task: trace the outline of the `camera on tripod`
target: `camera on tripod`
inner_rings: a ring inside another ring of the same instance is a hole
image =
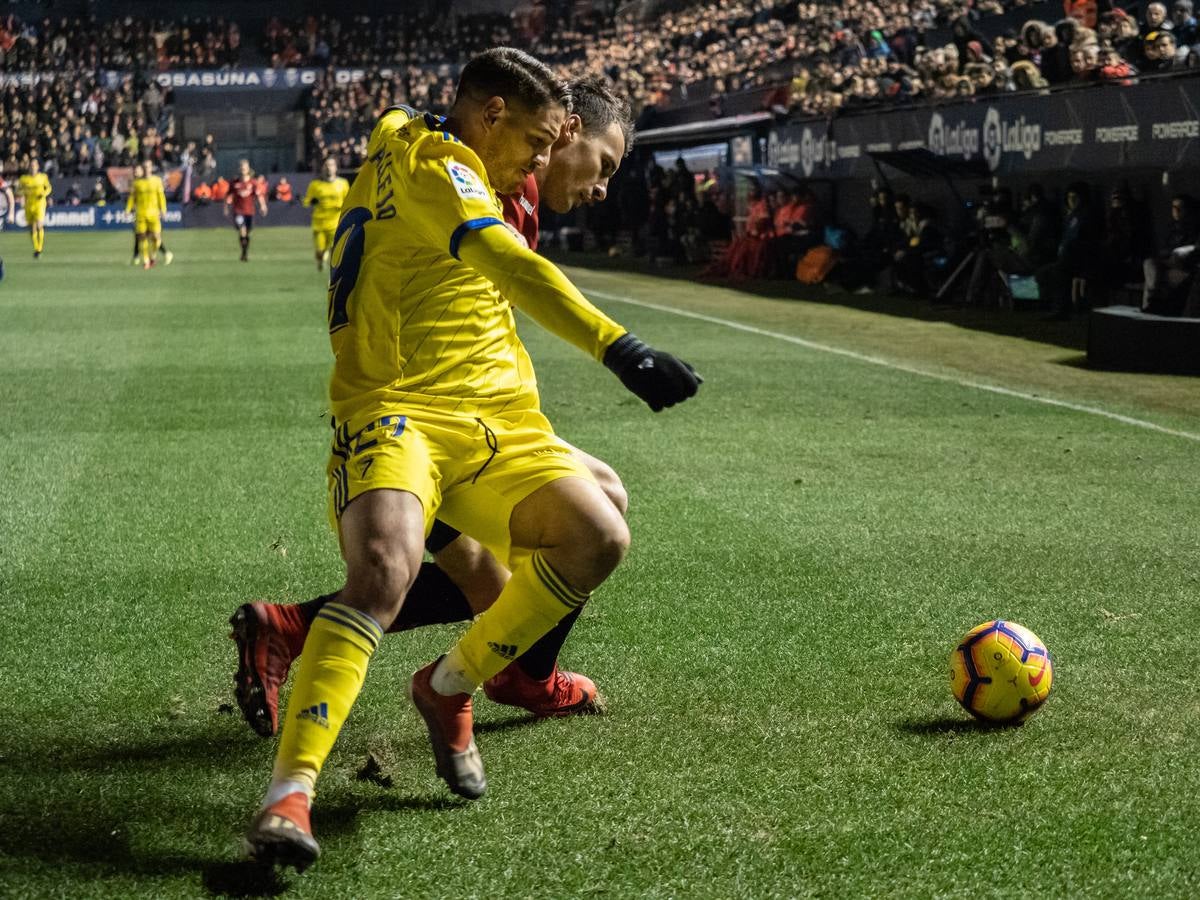
[[[1009,227],[1014,215],[1012,192],[1005,188],[995,188],[988,185],[981,188],[982,202],[978,215],[979,239],[985,244],[1000,241],[1006,241]]]

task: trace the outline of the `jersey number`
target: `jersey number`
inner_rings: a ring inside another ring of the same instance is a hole
[[[348,301],[358,278],[365,244],[365,224],[373,218],[368,208],[357,207],[349,210],[341,216],[334,237],[330,268],[330,282],[328,290],[328,317],[330,334],[349,324]]]

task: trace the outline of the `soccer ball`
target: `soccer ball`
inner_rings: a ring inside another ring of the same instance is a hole
[[[1053,680],[1053,666],[1049,651],[1032,631],[1016,623],[994,620],[978,625],[967,633],[951,655],[951,686],[954,696],[965,709],[978,718],[991,722],[1015,724],[1020,723],[1044,703],[1050,692]]]

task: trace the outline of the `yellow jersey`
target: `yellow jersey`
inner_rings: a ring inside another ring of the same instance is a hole
[[[45,206],[52,192],[51,184],[46,173],[40,172],[36,174],[27,174],[19,177],[17,185],[17,192],[23,199],[26,209],[39,209]]]
[[[555,284],[562,274],[528,250],[504,223],[502,206],[476,153],[443,128],[441,118],[400,109],[389,112],[377,127],[338,224],[332,256],[327,312],[335,363],[330,388],[332,413],[341,422],[366,422],[399,406],[476,417],[538,408],[539,400],[532,363],[517,335],[513,309],[493,281],[459,259],[459,245],[469,233],[483,228],[499,235],[487,243],[489,262],[514,253],[504,264],[488,266],[492,279],[502,283],[534,318],[596,358],[625,331],[585,301],[572,287]],[[509,272],[528,273],[547,266],[546,279],[508,278]]]
[[[126,207],[126,211],[134,211],[138,219],[156,219],[166,212],[167,207],[164,187],[160,176],[150,176],[134,179]]]
[[[356,207],[368,207],[372,201],[372,193],[375,181],[375,166],[374,159],[383,145],[411,120],[421,116],[418,110],[403,104],[386,108],[376,123],[369,138],[366,159],[357,172],[343,201],[343,209],[350,209]]]
[[[351,188],[347,179],[336,177],[331,181],[318,179],[311,182],[303,199],[303,205],[313,207],[312,226],[314,230],[329,230],[335,227],[346,196]]]

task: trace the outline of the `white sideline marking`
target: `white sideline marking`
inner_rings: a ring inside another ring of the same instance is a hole
[[[1127,416],[1104,409],[1038,395],[990,384],[962,379],[953,376],[925,370],[882,358],[812,341],[798,337],[704,314],[634,299],[597,290],[588,290],[587,293],[602,299],[619,302],[702,321],[757,335],[773,338],[810,349],[837,355],[919,376],[1005,396],[1012,397],[1106,418],[1126,424],[1194,441],[1200,442],[1200,434],[1168,428],[1148,421]]]

